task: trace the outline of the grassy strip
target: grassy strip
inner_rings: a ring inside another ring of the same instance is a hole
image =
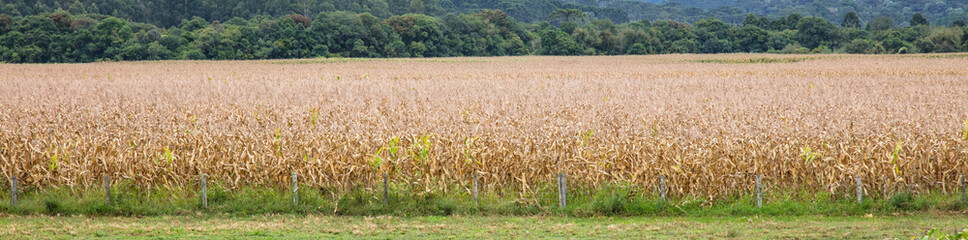
[[[244,215],[281,213],[306,214],[425,216],[470,215],[544,215],[584,217],[597,216],[789,216],[815,215],[834,216],[888,215],[898,213],[922,211],[937,211],[952,212],[966,210],[966,205],[960,195],[935,193],[914,195],[902,192],[887,198],[869,197],[859,204],[855,198],[834,195],[824,192],[798,192],[765,194],[763,208],[756,207],[755,194],[741,195],[719,200],[708,200],[692,196],[672,196],[664,202],[655,194],[636,194],[641,192],[625,186],[608,186],[596,188],[579,188],[568,191],[568,207],[559,209],[555,189],[550,186],[539,188],[536,195],[522,197],[516,190],[481,193],[480,206],[475,205],[471,195],[463,190],[440,191],[445,193],[426,192],[400,185],[391,185],[388,205],[383,204],[382,189],[360,189],[350,192],[338,193],[306,187],[299,188],[299,205],[293,205],[291,191],[283,189],[264,189],[248,187],[232,190],[213,183],[209,188],[208,208],[203,207],[197,192],[183,189],[159,189],[148,191],[129,186],[119,186],[112,190],[111,203],[106,203],[103,189],[92,189],[74,192],[63,188],[42,190],[30,189],[20,194],[19,205],[11,206],[8,194],[0,198],[0,212],[11,214],[126,216],[182,215],[191,214],[221,214]]]
[[[0,239],[72,239],[103,238],[180,239],[279,239],[283,238],[316,239],[461,239],[473,238],[524,239],[761,239],[904,239],[924,235],[929,228],[945,233],[953,233],[965,228],[964,216],[924,213],[905,216],[839,217],[802,216],[760,217],[729,216],[725,217],[604,217],[578,218],[539,216],[514,217],[502,216],[403,217],[385,216],[378,217],[303,215],[270,215],[236,216],[216,215],[200,216],[112,217],[88,217],[84,216],[58,217],[6,215],[0,214]]]

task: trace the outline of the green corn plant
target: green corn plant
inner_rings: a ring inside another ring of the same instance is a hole
[[[474,152],[473,150],[474,146],[474,142],[480,137],[476,137],[474,138],[467,138],[465,139],[464,148],[464,152],[466,163],[469,164],[474,160]]]
[[[390,156],[391,159],[395,159],[397,158],[397,154],[399,150],[398,143],[399,145],[399,137],[395,137],[391,139],[389,143],[389,149],[388,149]]]
[[[166,158],[168,162],[169,165],[172,164],[172,163],[175,158],[175,156],[173,152],[167,147],[164,148],[165,152]]]
[[[416,144],[415,149],[416,160],[420,163],[421,163],[428,158],[430,150],[432,149],[432,144],[429,139],[431,135],[426,135],[420,138],[422,139]]]
[[[968,118],[966,118],[963,125],[963,139],[967,141],[968,141]]]
[[[801,147],[801,157],[803,158],[804,162],[808,164],[813,162],[816,159],[820,157],[821,156],[817,153],[813,152],[811,148],[809,147]]]
[[[276,155],[280,157],[282,156],[281,145],[281,130],[277,128],[276,130],[275,139],[274,146],[275,144]]]
[[[384,149],[382,146],[376,153],[372,155],[370,161],[369,159],[369,164],[371,168],[372,171],[377,172],[379,170],[383,163],[383,158],[381,157],[380,156],[382,152]]]
[[[310,111],[309,113],[310,121],[312,126],[316,126],[318,117],[319,110],[318,106],[317,108],[313,108],[311,107],[309,111]]]
[[[601,157],[602,166],[606,169],[610,168],[611,166],[610,162],[608,160],[608,156],[606,154],[602,154]]]
[[[899,166],[899,153],[903,146],[903,142],[899,141],[896,146],[893,152],[892,159],[892,163],[894,170],[895,177],[901,174]]]
[[[591,130],[586,133],[580,133],[579,136],[580,137],[579,144],[578,143],[579,147],[578,154],[580,158],[584,155],[585,149],[587,145],[590,140],[591,136],[594,133]]]
[[[51,171],[56,171],[59,167],[58,158],[58,154],[55,150],[52,156],[50,156],[50,159],[48,163],[48,170]]]
[[[591,135],[592,135],[594,131],[591,130],[584,134],[581,134],[582,140],[580,144],[581,147],[585,147],[586,144],[590,141]]]

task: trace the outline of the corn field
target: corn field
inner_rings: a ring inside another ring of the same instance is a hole
[[[771,188],[837,192],[852,191],[855,175],[863,176],[866,191],[881,193],[900,191],[956,191],[960,174],[968,171],[968,55],[861,56],[857,55],[770,55],[738,54],[586,57],[528,57],[366,60],[186,61],[36,65],[0,64],[0,175],[17,175],[23,186],[83,188],[99,186],[104,175],[145,188],[189,188],[202,173],[232,186],[287,186],[294,171],[305,186],[345,190],[360,186],[376,186],[385,171],[394,180],[428,191],[463,191],[472,172],[478,172],[485,190],[513,187],[524,193],[555,180],[558,173],[567,173],[570,182],[596,187],[606,183],[650,187],[664,174],[671,193],[720,197],[749,191],[758,173]]]

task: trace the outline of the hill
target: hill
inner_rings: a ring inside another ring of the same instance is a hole
[[[934,0],[930,1],[920,0],[633,0],[602,0],[594,2],[600,5],[622,9],[629,13],[629,19],[633,21],[641,19],[658,20],[670,19],[688,21],[694,19],[703,19],[698,16],[710,16],[719,18],[726,21],[722,16],[726,13],[733,13],[738,12],[769,16],[774,18],[796,13],[806,16],[822,17],[833,22],[840,22],[848,12],[855,11],[864,23],[878,17],[890,17],[897,23],[905,22],[916,13],[923,15],[931,22],[943,25],[947,25],[958,20],[965,20],[968,7],[968,1],[958,0]]]
[[[72,14],[97,14],[113,16],[131,21],[149,23],[164,27],[177,25],[184,19],[189,19],[195,16],[211,21],[227,21],[236,17],[246,19],[262,16],[277,17],[292,14],[315,16],[321,12],[344,11],[359,13],[369,13],[380,18],[411,13],[441,16],[451,13],[469,13],[487,9],[499,9],[520,22],[554,21],[550,16],[553,10],[572,8],[589,13],[589,18],[606,19],[619,23],[642,20],[672,20],[690,23],[713,17],[738,26],[749,13],[775,18],[786,16],[792,13],[821,17],[833,22],[840,22],[848,12],[855,11],[864,24],[878,17],[889,17],[902,25],[916,13],[920,13],[933,23],[947,25],[958,20],[966,20],[968,1],[950,0],[935,0],[928,2],[921,0],[717,0],[712,1],[692,0],[455,0],[278,0],[268,1],[246,0],[70,0],[0,0],[0,14],[15,16],[35,15],[62,9]]]

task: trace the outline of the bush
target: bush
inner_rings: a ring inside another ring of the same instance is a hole
[[[622,214],[626,212],[626,206],[628,195],[626,192],[602,191],[595,195],[591,204],[592,209],[597,213],[608,215],[618,214]]]
[[[869,53],[870,49],[873,48],[873,44],[867,40],[863,39],[856,39],[844,45],[844,51],[848,53],[859,54],[865,53]]]
[[[912,195],[908,192],[899,192],[890,197],[888,201],[893,209],[898,210],[911,210],[913,207],[913,199]]]
[[[784,47],[782,51],[783,53],[792,54],[806,54],[810,52],[811,51],[807,48],[803,47],[799,44],[797,43],[792,43],[794,44],[789,44]]]

